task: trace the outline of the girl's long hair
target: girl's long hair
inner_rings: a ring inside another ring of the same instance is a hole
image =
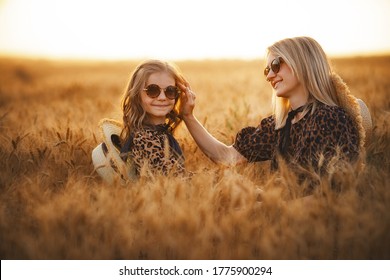
[[[185,83],[185,79],[176,65],[166,62],[158,60],[147,60],[137,66],[132,74],[122,98],[121,104],[123,112],[123,129],[121,135],[121,140],[125,143],[130,136],[131,131],[142,128],[145,123],[146,113],[142,107],[141,94],[150,75],[154,73],[165,72],[169,73],[174,79],[176,83]],[[174,131],[181,121],[179,109],[181,97],[179,96],[175,101],[174,108],[166,115],[166,123],[170,132]]]

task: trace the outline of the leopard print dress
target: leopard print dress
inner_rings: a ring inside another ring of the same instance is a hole
[[[129,164],[133,164],[135,168],[135,172],[138,176],[149,173],[155,175],[172,175],[176,176],[185,174],[184,157],[182,151],[177,141],[169,131],[166,125],[148,125],[150,126],[145,126],[141,129],[133,132],[131,136],[123,146],[121,150],[121,155],[126,155],[123,159]]]
[[[358,158],[359,150],[359,136],[357,126],[344,109],[336,106],[330,106],[320,103],[318,103],[313,113],[309,112],[300,120],[291,126],[290,135],[290,142],[285,159],[291,164],[298,164],[304,167],[314,167],[317,171],[320,164],[325,167],[328,161],[339,152],[342,159],[352,161]],[[271,167],[276,170],[278,166],[277,160],[279,153],[278,149],[281,139],[281,130],[275,130],[275,119],[273,115],[262,120],[260,124],[256,127],[247,127],[241,130],[237,135],[233,145],[236,150],[246,158],[249,162],[253,162],[271,160]],[[324,156],[320,163],[320,155]]]

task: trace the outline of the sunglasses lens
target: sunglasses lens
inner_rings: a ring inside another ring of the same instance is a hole
[[[148,96],[152,98],[155,98],[159,96],[161,90],[159,86],[155,84],[150,84],[152,85],[148,85],[145,90]]]
[[[271,63],[271,68],[272,70],[275,74],[279,72],[280,68],[280,61],[277,57],[277,59],[274,59]]]
[[[167,98],[172,99],[174,99],[178,97],[179,93],[179,91],[177,87],[173,86],[168,86],[165,90],[165,94]]]
[[[270,70],[271,69],[267,66],[264,70],[264,75],[267,76],[269,74]]]
[[[158,85],[154,84],[149,84],[145,89],[146,92],[149,97],[153,98],[157,98],[160,94],[161,93],[161,89]],[[180,91],[179,90],[176,86],[168,86],[168,87],[164,89],[165,96],[169,99],[176,99],[179,95]]]
[[[268,76],[269,72],[272,70],[274,74],[277,74],[279,72],[281,63],[281,58],[277,57],[279,58],[275,58],[271,63],[270,68],[268,65],[264,70],[264,75],[267,76]]]

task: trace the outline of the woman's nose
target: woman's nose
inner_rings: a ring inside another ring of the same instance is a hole
[[[266,77],[266,80],[269,81],[277,75],[271,70],[273,69],[270,69],[270,70]]]

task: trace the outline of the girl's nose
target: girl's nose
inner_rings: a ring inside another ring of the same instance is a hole
[[[166,98],[165,92],[164,89],[160,89],[160,93],[157,98],[159,100],[165,100]]]

